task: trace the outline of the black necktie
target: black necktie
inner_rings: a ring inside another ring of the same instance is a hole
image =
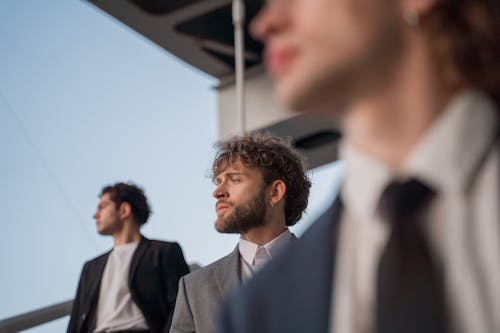
[[[376,324],[378,333],[401,333],[420,332],[430,333],[447,331],[447,323],[441,270],[433,255],[424,231],[424,224],[422,220],[422,211],[430,201],[433,195],[432,191],[416,180],[411,180],[403,183],[391,183],[381,197],[380,206],[381,213],[390,224],[391,228],[390,236],[381,256],[378,269],[377,282]]]

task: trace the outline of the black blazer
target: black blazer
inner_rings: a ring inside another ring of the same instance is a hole
[[[180,246],[176,243],[151,240],[143,236],[132,258],[128,283],[132,298],[144,316],[152,333],[168,332],[170,325],[178,288],[178,280],[190,271],[184,259]],[[67,332],[72,333],[83,333],[92,332],[96,324],[96,309],[102,275],[109,255],[111,251],[85,263],[82,270]]]
[[[302,237],[288,246],[271,264],[266,266],[243,288],[239,289],[229,297],[229,301],[224,305],[219,323],[219,332],[230,333],[269,333],[273,332],[304,333],[328,332],[332,279],[338,235],[338,229],[341,207],[340,200],[338,198],[333,205],[306,231]]]

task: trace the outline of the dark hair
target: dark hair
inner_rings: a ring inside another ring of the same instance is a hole
[[[264,183],[269,185],[276,180],[281,180],[286,184],[285,203],[285,218],[287,226],[292,226],[300,219],[307,206],[308,202],[309,191],[311,183],[306,173],[306,169],[303,160],[298,153],[293,150],[289,141],[274,137],[267,133],[253,132],[243,136],[236,136],[226,141],[217,143],[216,147],[218,150],[212,168],[212,179],[221,173],[232,163],[239,161],[246,167],[256,167],[262,171]]]
[[[145,195],[143,189],[132,183],[116,183],[116,184],[105,186],[102,190],[100,195],[109,194],[112,201],[118,206],[125,202],[129,203],[136,223],[142,225],[146,223],[151,213],[151,210]]]
[[[490,94],[498,101],[500,101],[500,1],[496,0],[440,0],[423,19],[422,26],[433,43],[444,68],[451,68],[460,81]]]

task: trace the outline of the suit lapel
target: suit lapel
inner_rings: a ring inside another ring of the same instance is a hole
[[[332,290],[335,273],[337,248],[342,207],[342,204],[339,196],[327,211],[320,217],[316,223],[318,224],[317,229],[313,230],[315,237],[311,237],[308,241],[307,247],[312,250],[310,255],[317,258],[315,268],[310,267],[313,271],[312,278],[310,282],[312,286],[310,304],[314,304],[314,298],[318,299],[318,319],[319,331],[328,333],[330,313],[332,312],[332,301],[335,290]],[[313,241],[316,237],[317,242]]]
[[[143,256],[150,244],[150,240],[142,236],[138,246],[134,253],[130,266],[129,276],[128,282],[129,288],[132,284],[133,278],[139,264],[140,263]]]
[[[93,272],[90,277],[91,279],[89,286],[90,295],[93,295],[91,299],[94,299],[99,296],[96,294],[99,292],[99,288],[102,276],[108,259],[111,252],[110,250],[108,253],[104,254],[101,258],[101,259],[96,262],[96,266],[92,269]]]
[[[240,279],[239,250],[237,245],[234,250],[228,255],[215,272],[215,279],[218,286],[221,297],[225,297],[229,292],[235,288],[240,285]]]
[[[275,282],[280,285],[274,285],[275,293],[278,287],[283,298],[292,300],[284,304],[280,301],[272,308],[279,308],[280,313],[286,320],[286,332],[328,332],[329,324],[329,316],[331,311],[332,285],[335,263],[335,255],[337,244],[341,205],[339,197],[326,211],[285,254],[289,267],[277,270],[285,273],[290,277]],[[299,311],[300,315],[290,315]]]
[[[100,257],[91,268],[89,276],[88,293],[89,291],[89,301],[85,305],[86,307],[83,312],[84,317],[83,320],[84,324],[91,329],[93,329],[95,324],[96,316],[97,304],[99,296],[101,279],[108,259],[111,252],[111,250]]]

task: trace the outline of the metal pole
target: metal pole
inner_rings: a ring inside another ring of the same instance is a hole
[[[244,79],[244,35],[245,9],[244,0],[233,0],[232,5],[232,13],[234,29],[235,59],[236,92],[237,129],[240,135],[244,134],[246,129],[245,118],[245,102]]]

